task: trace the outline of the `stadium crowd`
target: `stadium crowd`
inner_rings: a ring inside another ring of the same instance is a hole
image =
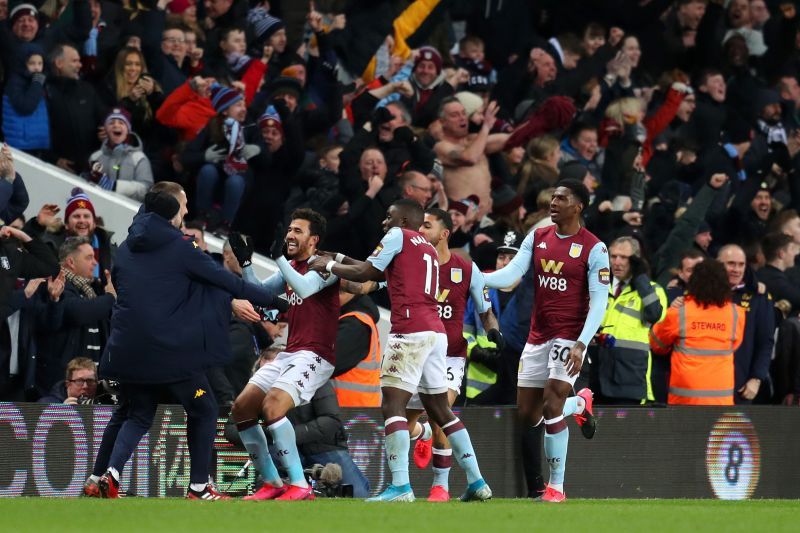
[[[724,333],[734,358],[712,371],[736,374],[732,401],[798,405],[800,395],[800,271],[800,101],[800,17],[789,0],[507,1],[402,0],[306,2],[238,0],[51,0],[28,3],[0,0],[0,66],[3,141],[87,180],[69,199],[54,198],[27,221],[28,194],[7,147],[0,158],[0,217],[3,223],[0,400],[79,402],[112,399],[92,368],[104,349],[116,293],[110,275],[116,249],[90,199],[96,186],[141,201],[154,182],[181,183],[190,199],[186,232],[204,249],[204,231],[226,238],[234,231],[252,236],[255,251],[267,254],[294,209],[308,207],[327,217],[328,233],[321,246],[362,260],[378,245],[387,208],[400,197],[451,213],[450,249],[490,272],[510,262],[529,230],[550,224],[550,198],[559,179],[579,179],[591,194],[584,225],[608,245],[613,278],[608,309],[581,378],[595,390],[599,404],[686,403],[676,394],[676,352],[690,357],[715,341],[685,333],[685,315],[703,290],[690,280],[700,261],[723,266],[701,270],[706,280],[722,282],[722,301],[735,301],[742,315]],[[472,308],[464,315],[470,353],[463,402],[482,405],[515,403],[517,366],[529,328],[535,281],[530,273],[516,286],[489,292],[506,343],[502,350],[487,340]],[[228,407],[243,388],[261,352],[284,334],[285,324],[277,313],[235,302],[229,330],[234,359],[208,373],[218,404]],[[338,375],[353,368],[371,351],[369,323],[341,320]],[[341,314],[356,310],[378,319],[376,304],[387,305],[385,290],[346,301]],[[239,276],[242,270],[229,245],[218,259]],[[676,337],[671,371],[668,346],[660,343]]]

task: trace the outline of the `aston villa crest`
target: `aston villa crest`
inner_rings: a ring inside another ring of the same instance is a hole
[[[571,244],[569,252],[569,256],[573,258],[579,258],[581,254],[582,250],[582,244],[572,243]]]

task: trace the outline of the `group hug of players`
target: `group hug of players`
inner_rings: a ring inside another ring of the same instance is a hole
[[[503,341],[485,288],[506,288],[515,284],[532,267],[536,299],[529,336],[520,360],[518,379],[519,416],[532,425],[545,424],[544,450],[551,474],[542,501],[560,502],[565,500],[563,484],[569,434],[566,418],[574,414],[585,436],[593,435],[592,392],[586,388],[571,396],[589,341],[597,331],[606,308],[610,272],[606,246],[580,224],[582,211],[589,203],[588,191],[579,180],[562,180],[552,195],[550,214],[554,225],[528,233],[514,259],[500,270],[484,275],[474,263],[450,252],[447,244],[452,225],[448,212],[438,209],[423,210],[415,201],[402,199],[390,206],[383,224],[385,236],[365,262],[316,247],[325,234],[325,218],[308,208],[294,211],[280,250],[274,254],[279,272],[259,282],[250,265],[243,268],[243,278],[277,294],[285,291],[289,303],[287,348],[255,373],[232,407],[232,416],[262,484],[247,500],[313,500],[314,492],[305,479],[292,425],[285,416],[290,409],[309,402],[334,371],[335,344],[340,308],[338,295],[341,283],[386,282],[391,302],[391,328],[381,363],[382,410],[385,421],[385,452],[392,478],[386,490],[368,501],[415,501],[409,478],[409,454],[412,441],[432,443],[434,479],[429,497],[431,501],[449,501],[448,476],[453,456],[466,474],[467,486],[460,499],[466,501],[491,499],[493,493],[483,477],[466,426],[450,411],[464,379],[466,344],[462,335],[464,311],[471,296],[488,338],[501,346]],[[269,429],[278,458],[288,475],[288,484],[281,477],[271,456],[262,423]],[[231,235],[231,248],[237,256],[247,249],[239,235]],[[202,499],[220,499],[226,496],[211,490]],[[424,410],[430,423],[416,422]],[[246,266],[250,257],[237,257]]]

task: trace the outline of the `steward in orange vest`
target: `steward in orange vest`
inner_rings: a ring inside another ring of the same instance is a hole
[[[342,303],[342,311],[347,311],[340,316],[336,345],[337,367],[331,382],[336,392],[338,402],[341,407],[381,407],[380,377],[381,355],[380,340],[375,320],[379,315],[376,305],[367,296],[358,296],[345,303],[350,294],[339,292]],[[345,371],[339,375],[340,368]]]
[[[742,342],[746,317],[744,310],[731,301],[731,291],[724,266],[716,260],[707,260],[697,264],[687,286],[687,295],[681,306],[679,300],[667,312],[666,318],[652,327],[650,333],[650,345],[653,353],[665,355],[672,351],[668,403],[683,405],[734,405],[734,352]]]

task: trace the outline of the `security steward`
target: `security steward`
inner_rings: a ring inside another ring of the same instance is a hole
[[[380,407],[381,403],[380,377],[381,355],[380,340],[376,324],[379,319],[379,312],[377,307],[368,295],[356,295],[340,290],[339,295],[341,307],[336,343],[336,367],[331,381],[335,390],[338,402],[341,407]]]
[[[125,241],[120,247],[111,274],[118,295],[113,312],[110,337],[100,365],[100,377],[121,382],[121,394],[127,403],[127,415],[115,440],[107,472],[98,481],[102,497],[118,497],[120,473],[144,434],[151,426],[160,397],[166,393],[178,400],[186,409],[188,445],[191,457],[189,499],[215,500],[225,498],[208,481],[216,426],[217,406],[205,374],[206,369],[224,364],[231,356],[227,333],[232,297],[249,300],[254,304],[269,307],[275,295],[248,283],[227,271],[199,248],[191,237],[184,236],[179,228],[186,213],[186,196],[181,186],[162,182],[156,185],[161,192],[148,192],[142,209],[135,217]]]
[[[651,325],[663,319],[666,314],[667,300],[665,291],[649,277],[646,263],[641,257],[641,246],[634,237],[619,237],[608,246],[613,280],[610,289],[608,307],[601,328],[602,333],[613,335],[615,342],[600,346],[598,350],[598,375],[602,402],[609,404],[638,404],[654,400],[650,379],[651,369],[651,356],[648,336]]]
[[[670,307],[664,320],[654,325],[650,332],[650,347],[655,354],[667,355],[672,350],[668,402],[672,405],[734,405],[734,353],[743,341],[746,316],[745,311],[732,302],[732,293],[725,267],[718,260],[707,260],[696,265],[688,284],[683,303]]]

